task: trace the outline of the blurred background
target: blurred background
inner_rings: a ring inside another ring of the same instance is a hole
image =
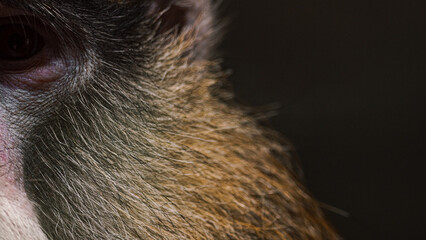
[[[343,237],[348,240],[363,239],[425,239],[426,193],[426,148],[425,144],[426,120],[426,9],[424,2],[414,1],[375,0],[371,1],[313,0],[231,0],[223,2],[221,16],[231,17],[221,48],[225,69],[232,69],[231,79],[238,101],[259,107],[271,103],[280,103],[278,114],[270,120],[270,124],[288,138],[295,146],[302,162],[306,184],[314,196],[322,202],[332,207],[325,208],[326,215]]]

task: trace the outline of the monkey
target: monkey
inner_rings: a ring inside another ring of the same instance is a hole
[[[219,57],[214,53],[221,31],[221,23],[217,19],[218,1],[203,0],[0,0],[0,240],[151,239],[340,239],[325,219],[317,201],[312,198],[301,182],[292,164],[291,146],[276,133],[260,125],[249,109],[236,103],[231,91],[223,88],[228,74],[221,69]]]

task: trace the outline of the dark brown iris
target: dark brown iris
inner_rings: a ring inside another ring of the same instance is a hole
[[[43,37],[39,34],[31,27],[27,26],[23,24],[7,24],[0,26],[0,59],[9,61],[24,60],[30,58],[35,55],[42,50],[44,44]]]

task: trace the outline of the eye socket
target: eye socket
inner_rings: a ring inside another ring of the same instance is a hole
[[[33,28],[22,23],[9,23],[0,26],[0,60],[12,61],[25,60],[31,58],[42,50],[45,44],[43,37]]]

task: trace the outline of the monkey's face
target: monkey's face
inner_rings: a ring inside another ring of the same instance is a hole
[[[232,102],[232,94],[217,87],[224,75],[215,62],[209,60],[209,51],[214,42],[215,30],[212,25],[211,0],[97,0],[87,1],[39,0],[0,0],[0,239],[258,239],[334,239],[335,235],[323,220],[317,205],[305,192],[290,170],[278,163],[277,158],[289,163],[288,148],[279,144],[277,135],[259,127],[254,119]]]

